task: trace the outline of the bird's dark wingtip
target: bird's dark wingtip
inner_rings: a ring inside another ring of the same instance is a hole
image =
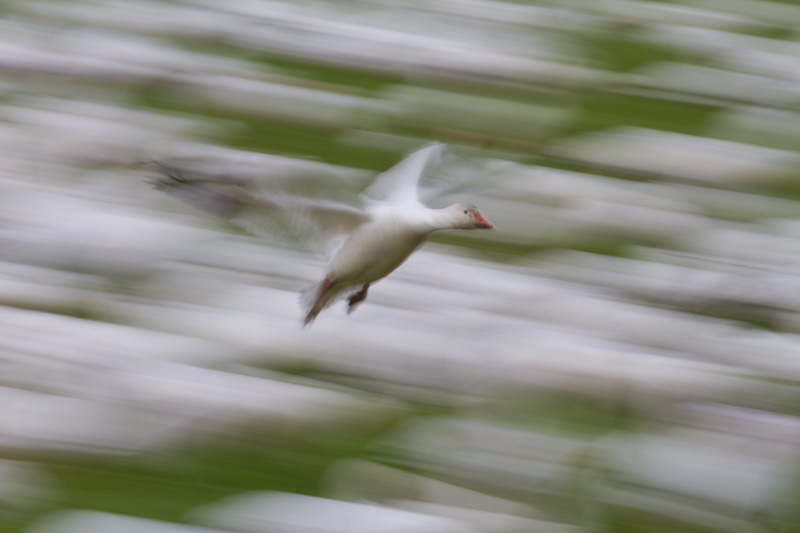
[[[150,186],[156,190],[162,191],[166,189],[170,186],[170,181],[160,176],[152,176],[144,179],[144,183]]]
[[[189,181],[181,172],[178,168],[167,163],[158,160],[151,159],[147,160],[140,160],[134,163],[136,166],[142,166],[158,173],[160,175],[147,178],[145,182],[157,189],[162,189],[179,184],[184,184]]]

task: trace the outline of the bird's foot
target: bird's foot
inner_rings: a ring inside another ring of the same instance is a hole
[[[303,326],[306,327],[310,324],[323,309],[327,300],[328,294],[335,284],[335,280],[327,278],[322,283],[314,304],[306,316],[304,320]]]
[[[352,313],[358,305],[366,299],[369,286],[369,284],[365,284],[362,289],[357,292],[351,296],[348,300],[348,307],[347,311],[348,315]]]

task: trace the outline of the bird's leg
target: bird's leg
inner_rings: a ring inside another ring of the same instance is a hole
[[[313,306],[304,319],[304,326],[306,326],[312,322],[323,308],[328,294],[333,286],[335,285],[335,280],[332,280],[326,277],[321,286]]]
[[[370,285],[371,284],[367,283],[356,293],[351,296],[348,300],[348,309],[347,311],[348,315],[352,313],[357,305],[366,299],[368,290]]]

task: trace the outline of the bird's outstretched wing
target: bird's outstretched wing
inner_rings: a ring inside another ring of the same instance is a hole
[[[388,170],[379,175],[371,185],[361,195],[368,200],[392,203],[399,206],[416,207],[422,207],[419,189],[421,178],[435,166],[443,156],[445,145],[438,143],[432,143],[412,153]]]
[[[457,156],[442,143],[432,143],[412,153],[384,173],[380,174],[368,188],[363,191],[362,198],[367,202],[386,202],[397,206],[416,207],[440,207],[463,199],[464,194],[484,186],[486,169],[472,158],[468,160]]]
[[[271,194],[260,191],[251,179],[233,176],[211,175],[182,169],[170,162],[149,162],[148,166],[160,174],[149,181],[155,188],[192,206],[224,218],[258,236],[275,236],[296,242],[303,241],[316,251],[325,252],[336,246],[337,242],[356,227],[372,219],[370,215],[355,207],[340,203],[317,200],[282,194]]]

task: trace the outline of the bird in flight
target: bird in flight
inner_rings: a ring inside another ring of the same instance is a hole
[[[304,326],[311,324],[320,312],[339,299],[348,297],[348,315],[365,299],[371,284],[385,277],[402,264],[434,231],[452,229],[490,229],[494,226],[471,203],[456,203],[442,209],[430,208],[422,204],[420,180],[440,160],[445,146],[437,143],[419,149],[379,176],[358,198],[359,206],[254,190],[253,183],[239,178],[182,171],[179,166],[169,162],[152,162],[151,167],[160,173],[151,182],[155,188],[188,204],[224,218],[256,235],[281,234],[310,239],[327,245],[329,258],[322,279],[303,293],[301,303],[305,313]]]

